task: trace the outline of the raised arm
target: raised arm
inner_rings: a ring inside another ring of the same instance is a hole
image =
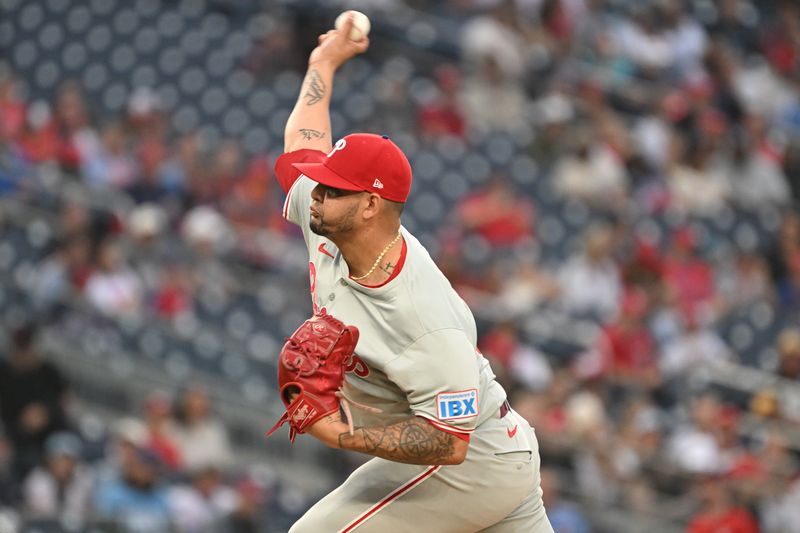
[[[284,153],[302,149],[314,149],[329,153],[332,147],[330,115],[330,103],[334,76],[339,67],[355,55],[365,52],[370,44],[366,37],[357,42],[348,38],[353,22],[349,16],[341,30],[332,30],[320,36],[318,45],[311,53],[307,72],[302,84],[297,102],[287,121],[284,137]]]

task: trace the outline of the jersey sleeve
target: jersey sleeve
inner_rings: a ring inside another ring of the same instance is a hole
[[[309,223],[310,214],[308,209],[311,190],[316,186],[316,182],[304,176],[291,165],[298,163],[308,163],[321,162],[326,155],[321,151],[305,149],[282,154],[275,163],[275,174],[280,185],[287,195],[284,204],[282,213],[283,217],[305,229]]]
[[[419,339],[385,367],[386,376],[405,392],[413,414],[425,418],[436,427],[446,432],[469,435],[474,429],[479,415],[479,368],[474,348],[463,331],[456,329],[444,329],[428,333]]]

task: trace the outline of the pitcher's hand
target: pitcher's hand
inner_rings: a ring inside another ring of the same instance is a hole
[[[369,39],[365,37],[358,41],[351,40],[347,36],[349,35],[353,25],[353,17],[349,16],[340,30],[331,30],[324,34],[319,36],[318,41],[318,45],[312,52],[309,58],[309,66],[321,63],[327,63],[336,69],[353,57],[366,51],[369,45]]]

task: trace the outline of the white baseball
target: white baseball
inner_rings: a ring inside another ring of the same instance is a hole
[[[353,10],[349,10],[341,13],[335,20],[335,29],[339,30],[343,27],[346,19],[349,14],[352,14],[354,19],[352,28],[348,38],[357,42],[369,34],[371,28],[371,24],[369,18],[364,13]]]

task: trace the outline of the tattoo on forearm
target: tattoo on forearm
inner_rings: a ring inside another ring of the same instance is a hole
[[[428,465],[445,463],[454,453],[454,436],[437,429],[423,419],[417,417],[391,425],[380,427],[358,428],[352,436],[347,432],[339,435],[339,447],[363,452],[390,460],[403,463]]]
[[[316,104],[324,98],[326,94],[326,86],[320,74],[315,68],[309,71],[307,79],[307,88],[304,97],[306,100],[306,105],[310,106]]]
[[[312,129],[301,128],[299,131],[303,139],[303,140],[307,140],[322,139],[325,137],[325,132]]]

